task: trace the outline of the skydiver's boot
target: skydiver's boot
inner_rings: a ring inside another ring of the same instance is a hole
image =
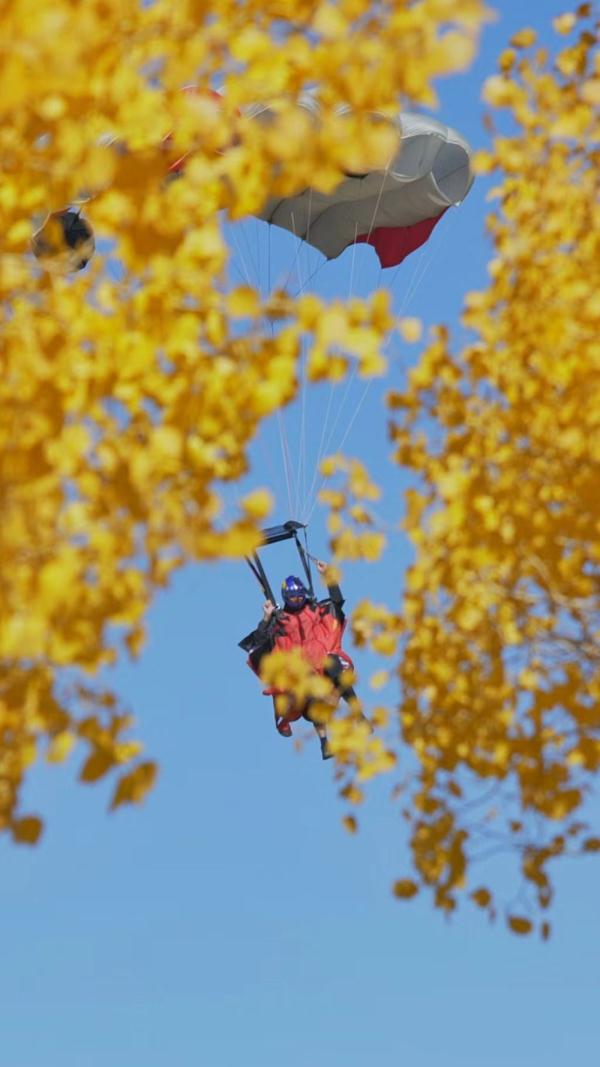
[[[292,737],[292,730],[290,725],[288,721],[283,718],[278,718],[275,723],[277,731],[284,737]]]
[[[324,760],[331,759],[334,755],[330,748],[327,736],[320,736],[320,742],[322,758]]]
[[[341,695],[346,702],[352,714],[353,719],[357,722],[364,722],[368,727],[370,732],[374,733],[372,724],[363,712],[361,703],[352,687],[349,687],[342,691]]]

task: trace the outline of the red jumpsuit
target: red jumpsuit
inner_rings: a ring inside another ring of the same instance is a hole
[[[241,644],[250,652],[248,664],[260,678],[260,663],[264,654],[274,650],[288,651],[299,647],[303,656],[313,669],[330,677],[336,687],[345,697],[353,691],[342,686],[339,680],[344,670],[353,670],[352,660],[342,648],[341,644],[346,622],[342,609],[343,598],[338,586],[330,586],[330,599],[319,602],[309,602],[298,612],[279,611],[268,620],[263,620],[251,636]],[[288,721],[294,721],[307,713],[305,707],[288,707],[282,718]],[[284,690],[272,687],[264,690],[265,695],[277,696],[286,694]]]

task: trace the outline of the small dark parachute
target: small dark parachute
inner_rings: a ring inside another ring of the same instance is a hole
[[[53,273],[62,274],[73,273],[83,269],[87,265],[95,250],[95,240],[91,224],[77,211],[69,208],[50,213],[40,228],[34,233],[31,243],[32,252],[43,268]]]

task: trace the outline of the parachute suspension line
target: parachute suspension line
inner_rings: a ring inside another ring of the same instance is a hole
[[[309,490],[303,501],[303,513],[305,517],[311,503],[319,474],[319,469],[326,450],[325,441],[331,439],[327,436],[333,400],[338,383],[331,382],[330,386],[326,411],[322,427],[313,475]],[[354,239],[352,246],[352,252],[350,276],[348,288],[347,301],[352,298],[354,283],[358,227],[358,222],[355,222]]]
[[[437,250],[428,256],[423,264],[420,260],[415,266],[411,282],[403,299],[399,313],[401,315],[420,287],[433,261],[439,253],[443,241],[439,241]],[[367,382],[350,421],[336,450],[339,451],[343,448],[370,390],[374,379],[370,378]],[[308,525],[311,519],[318,502],[318,496],[324,484],[326,479],[322,478],[317,491],[309,513],[305,520]],[[392,289],[402,264],[401,263],[394,273],[390,283]],[[385,347],[389,346],[389,340]]]
[[[306,426],[307,414],[308,368],[308,356],[307,345],[304,343],[301,361],[301,372],[302,376],[299,454],[299,462],[297,476],[297,512],[300,516],[305,509],[307,486],[307,474],[308,466]],[[305,290],[310,270],[309,244],[312,221],[313,191],[310,187],[308,194],[308,220],[305,234],[299,249],[305,248],[306,254],[305,264],[306,268],[306,277],[302,278],[302,272],[300,272],[300,294]],[[302,256],[299,261],[302,263]]]
[[[267,230],[268,239],[267,246],[267,293],[270,293],[271,283],[271,223],[267,222],[268,229]]]
[[[338,450],[342,449],[349,435],[361,409],[374,380],[373,378],[369,378],[353,414],[344,432],[344,434],[338,446]]]
[[[327,435],[323,450],[323,456],[329,451],[346,405],[349,399],[358,376],[359,368],[358,362],[355,361],[345,383],[344,391],[331,427],[327,427]],[[354,260],[356,244],[353,244],[353,258],[348,296],[348,301],[352,294],[354,271]],[[310,508],[309,516],[312,516],[322,487],[324,483],[323,478],[316,493],[315,499]],[[352,426],[369,389],[363,392],[362,400],[360,400],[352,418],[350,425]],[[345,432],[341,442],[334,451],[340,451],[349,433]],[[377,288],[381,284],[382,269],[380,266]],[[375,217],[378,207],[379,198],[373,213],[372,222]],[[320,459],[315,472],[315,480],[318,476]],[[311,489],[311,500],[314,490],[314,480]],[[355,224],[355,241],[357,234],[357,224]],[[308,504],[312,504],[309,499]]]
[[[306,500],[307,462],[307,448],[306,425],[308,377],[308,354],[306,345],[304,343],[302,357],[302,389],[301,412],[300,453],[300,460],[302,475],[302,498],[299,502],[298,513],[304,512]],[[303,242],[306,253],[306,273],[308,277],[310,267],[310,261],[308,253],[312,218],[312,203],[313,191],[311,186],[308,197],[308,222],[305,237]],[[299,470],[298,487],[300,487],[300,468]]]
[[[300,426],[298,436],[298,460],[296,469],[293,516],[299,516],[300,490],[303,470],[305,466],[305,457],[304,453],[305,445],[306,394],[306,353],[301,341],[301,347],[299,356],[300,402]],[[292,229],[294,236],[298,242],[298,253],[300,252],[304,243],[303,239],[299,239],[296,227],[295,213],[291,211],[291,217]],[[300,282],[302,285],[302,256],[298,254],[294,258],[298,260],[299,269],[298,273]]]
[[[305,246],[308,251],[308,241],[310,233],[312,206],[312,187],[309,191],[308,213],[309,217],[307,230],[305,235],[300,235],[296,233],[294,212],[291,212],[291,217],[294,236],[297,238],[297,246],[293,257],[284,283],[283,288],[286,289],[291,279],[294,268],[301,255],[302,250]],[[303,284],[298,292],[302,292]]]
[[[298,462],[296,470],[294,502],[294,507],[289,506],[293,514],[299,514],[305,507],[307,474],[306,435],[308,363],[306,347],[304,345],[300,358],[300,427],[298,437]],[[328,260],[323,260],[311,274],[308,273],[310,265],[307,254],[306,277],[302,278],[302,252],[304,248],[308,254],[309,246],[307,242],[309,237],[312,223],[312,199],[313,191],[309,188],[308,197],[308,220],[306,234],[303,236],[297,233],[295,214],[291,212],[292,231],[298,243],[297,249],[289,269],[285,287],[289,283],[295,264],[299,263],[298,276],[299,287],[293,296],[298,296],[305,290],[306,286]],[[293,467],[290,461],[290,469],[293,473]]]
[[[368,244],[374,228],[375,222],[386,180],[388,176],[392,160],[391,158],[387,163],[382,175],[381,185],[373,211],[369,228],[366,238],[366,243]]]
[[[358,231],[358,222],[355,222],[354,239],[352,247],[352,251],[351,268],[347,299],[348,301],[352,298],[353,292],[356,254]]]
[[[250,238],[245,225],[243,223],[240,229],[240,236],[243,241],[247,254],[247,258],[251,265],[254,277],[257,281],[258,286],[260,287],[260,274],[257,259],[256,259],[250,243]]]
[[[448,224],[444,226],[440,235],[433,248],[428,250],[430,254],[426,255],[426,246],[422,246],[420,255],[415,265],[411,282],[406,291],[399,310],[401,315],[420,287],[432,263],[438,258],[448,239],[449,232],[452,227],[452,223],[448,220]],[[391,284],[393,285],[397,274],[402,264],[400,264],[394,273]]]
[[[235,262],[232,262],[232,266],[242,283],[247,283],[248,279],[247,274],[245,274]]]
[[[254,218],[253,223],[255,249],[254,258],[254,262],[256,262],[257,268],[256,283],[261,300],[264,299],[261,269],[261,243],[259,237],[259,225]],[[248,237],[248,241],[250,241],[250,237]]]
[[[234,268],[240,276],[243,282],[247,283],[250,286],[252,286],[252,281],[247,262],[242,250],[238,239],[238,235],[232,227],[231,235],[235,251],[241,264],[242,270],[234,260],[232,264]]]
[[[425,250],[422,248],[421,253],[416,262],[410,282],[405,291],[399,310],[398,314],[402,315],[406,309],[419,288],[433,259],[433,254],[430,253],[429,257],[425,257]]]
[[[369,378],[352,416],[336,449],[337,453],[343,448],[348,437],[364,403],[374,380],[373,378]],[[305,521],[308,525],[311,519],[318,502],[318,498],[326,479],[322,477],[321,481],[316,491],[312,505]],[[333,427],[329,437],[330,442],[339,420],[339,416]],[[349,383],[355,379],[357,372],[355,366]]]
[[[293,511],[291,477],[291,459],[285,423],[281,410],[277,411],[277,417],[283,468],[286,486],[289,511]],[[243,269],[243,274],[235,260],[231,263],[243,282],[252,286],[252,280],[248,268],[248,264],[238,240],[236,232],[232,230],[232,237],[235,250]],[[271,224],[268,229],[267,264],[267,294],[271,289]],[[271,337],[274,338],[274,327],[271,321],[270,326]],[[235,493],[239,502],[239,494]],[[253,263],[253,257],[249,256]],[[257,275],[259,279],[260,286],[260,275]]]
[[[301,504],[304,505],[303,497],[301,497],[301,490],[305,494],[306,486],[306,420],[307,398],[307,367],[308,359],[306,349],[303,343],[300,357],[301,379],[301,401],[299,447],[299,455],[296,482],[296,513],[301,520]]]
[[[308,494],[303,503],[302,518],[302,522],[308,522],[307,513],[308,507],[313,494],[319,473],[319,468],[325,452],[324,446],[325,434],[330,415],[335,389],[335,383],[330,383],[328,399],[326,411],[322,426],[316,461],[312,479]]]
[[[289,513],[293,513],[292,492],[291,475],[290,477],[291,465],[287,435],[285,424],[281,410],[277,410],[277,420],[279,432],[282,457],[288,500]]]
[[[356,362],[347,380],[345,391],[335,419],[326,441],[324,453],[328,451],[329,447],[333,440],[344,407],[358,374],[358,366]],[[373,381],[371,377],[367,382],[360,397],[350,420],[344,431],[342,438],[335,450],[339,452],[344,446],[369,393]],[[315,493],[314,482],[311,491],[312,504],[305,521],[310,522],[318,502],[318,498],[326,479],[323,476]],[[372,231],[374,222],[383,190],[387,170],[386,168],[372,217],[367,238],[367,242]],[[399,264],[395,271],[390,284],[392,290],[402,264]],[[381,265],[376,288],[380,287],[383,271]],[[408,301],[406,295],[402,304],[402,310]],[[389,338],[384,347],[384,355],[389,345]],[[415,287],[410,294],[411,298],[416,289]],[[424,273],[419,280],[419,284],[423,277]],[[416,265],[414,274],[418,270]]]
[[[292,294],[293,297],[296,297],[302,293],[310,281],[312,281],[323,268],[326,264],[330,262],[330,259],[323,257],[322,261],[318,264],[308,276],[303,284],[297,291]]]
[[[285,425],[281,409],[277,409],[277,421],[286,487],[287,491],[289,511],[292,511],[292,498],[290,472],[290,467],[289,450]],[[267,263],[267,293],[271,292],[271,233],[272,225],[268,222]],[[274,328],[272,320],[270,324],[271,337],[274,341]]]
[[[359,373],[359,366],[356,360],[346,382],[344,392],[336,416],[328,433],[324,449],[324,454],[328,451],[333,442],[343,412]],[[349,423],[344,432],[340,442],[334,450],[338,453],[343,447],[349,435],[351,429],[361,409],[373,380],[371,377],[366,384]],[[312,516],[317,502],[316,498],[311,507],[310,514]],[[377,287],[381,284],[382,268],[380,269]],[[324,483],[323,478],[317,492],[317,497]]]

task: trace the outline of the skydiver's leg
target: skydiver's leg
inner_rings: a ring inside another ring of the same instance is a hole
[[[292,736],[292,730],[289,721],[285,718],[285,714],[289,707],[290,697],[286,694],[278,694],[273,696],[274,718],[277,731],[283,736],[288,737]]]
[[[344,685],[342,681],[342,676],[344,671],[348,670],[348,665],[340,656],[334,655],[330,655],[326,666],[324,670],[325,675],[330,678],[334,686],[349,707],[354,716],[358,719],[368,723],[371,729],[371,725],[363,712],[361,703],[352,685]]]
[[[348,667],[339,656],[330,655],[326,666],[324,670],[325,675],[330,678],[337,690],[352,710],[359,711],[361,706],[356,693],[352,686],[344,686],[341,680],[341,676]]]
[[[310,701],[308,702],[302,716],[308,721],[311,722],[319,738],[322,757],[324,760],[334,757],[330,749],[325,724],[317,720],[312,713]]]

